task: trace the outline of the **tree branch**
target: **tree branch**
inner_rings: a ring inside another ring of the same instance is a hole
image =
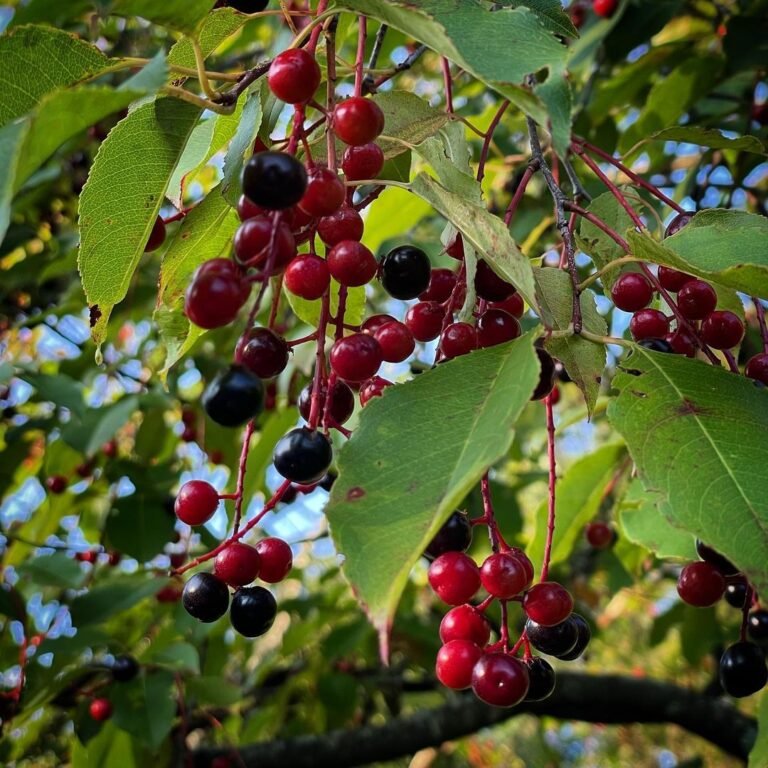
[[[582,673],[563,673],[558,675],[557,687],[553,695],[543,702],[504,709],[488,707],[470,694],[452,696],[445,705],[394,719],[382,726],[370,726],[245,746],[238,751],[245,768],[318,768],[325,766],[344,768],[391,760],[471,734],[522,714],[610,724],[648,723],[677,725],[717,746],[725,752],[745,761],[755,740],[757,727],[754,719],[743,714],[728,701],[662,682],[616,675],[590,675]],[[202,748],[192,752],[192,765],[196,768],[207,768],[215,757],[228,753],[220,748]]]

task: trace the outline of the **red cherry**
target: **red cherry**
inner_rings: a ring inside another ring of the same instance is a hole
[[[97,722],[104,722],[111,718],[113,711],[113,707],[110,701],[105,698],[96,698],[89,704],[89,713],[92,719]]]
[[[282,270],[296,254],[296,245],[294,237],[289,226],[282,218],[277,225],[277,231],[273,237],[274,228],[272,215],[264,215],[251,218],[242,223],[235,234],[234,243],[234,249],[236,258],[239,263],[262,271],[268,262],[271,248],[274,239],[273,272],[276,273]]]
[[[292,293],[307,300],[315,300],[321,298],[329,288],[330,282],[330,274],[325,260],[313,254],[302,254],[293,259],[286,268],[284,279],[284,283],[287,289]]]
[[[396,322],[396,319],[390,315],[386,314],[379,314],[371,316],[364,321],[360,329],[365,333],[374,334],[377,329],[388,322]]]
[[[436,661],[435,672],[438,679],[444,686],[456,690],[469,688],[471,684],[474,666],[479,661],[483,654],[482,650],[476,645],[466,640],[456,639],[448,642],[440,648]]]
[[[245,195],[241,195],[237,203],[237,212],[241,222],[266,214],[266,210],[257,205],[249,200]]]
[[[490,705],[500,707],[511,707],[521,702],[525,697],[529,688],[529,677],[526,665],[517,659],[509,655],[501,653],[484,654],[475,665],[472,676],[472,688],[476,696],[484,702]]]
[[[490,626],[481,612],[471,605],[465,604],[450,609],[443,618],[440,625],[439,634],[441,641],[446,644],[453,640],[463,640],[471,642],[480,647],[486,646],[490,638]]]
[[[102,445],[101,450],[105,457],[109,459],[113,458],[117,455],[118,447],[116,440],[110,440]]]
[[[470,557],[462,552],[449,551],[434,560],[429,568],[428,579],[431,586],[440,599],[450,605],[460,605],[469,601],[475,594],[480,586],[480,575],[478,567]]]
[[[635,272],[621,274],[614,284],[611,293],[612,299],[616,307],[624,311],[633,312],[644,308],[649,304],[653,296],[653,289],[648,279],[642,274]]]
[[[675,269],[662,266],[658,267],[658,278],[661,286],[670,292],[677,293],[686,283],[696,279],[695,277]]]
[[[431,269],[430,276],[430,280],[426,290],[419,295],[419,301],[434,301],[442,303],[448,300],[451,296],[457,281],[456,275],[452,270],[443,268]]]
[[[361,382],[374,376],[378,370],[383,360],[381,348],[378,343],[372,336],[362,333],[356,333],[335,342],[330,353],[330,362],[333,369],[341,379],[352,382]]]
[[[341,381],[336,381],[333,386],[330,407],[330,417],[338,424],[344,424],[354,412],[354,394],[348,385]],[[298,408],[302,418],[309,422],[311,411],[312,383],[309,383],[302,391],[299,397]],[[325,399],[327,391],[327,384],[322,381],[319,392],[319,402],[320,412],[323,413],[325,408]]]
[[[201,525],[211,519],[219,506],[219,498],[217,490],[207,482],[200,480],[191,480],[182,485],[174,504],[174,510],[177,517],[183,522],[192,526]]]
[[[515,287],[497,275],[487,263],[483,261],[478,261],[477,266],[474,283],[476,292],[479,297],[488,301],[502,301],[510,297],[516,291]]]
[[[66,477],[62,475],[55,475],[46,479],[45,484],[49,491],[53,494],[58,495],[64,493],[68,486],[68,481]]]
[[[372,398],[381,396],[386,388],[393,385],[394,383],[379,376],[375,376],[362,384],[360,388],[359,395],[361,406],[364,407]]]
[[[508,552],[498,552],[490,555],[483,563],[480,570],[481,583],[488,593],[500,599],[508,599],[514,597],[524,590],[528,582],[527,573],[525,568],[514,555]]]
[[[267,379],[278,375],[286,368],[289,358],[289,347],[286,340],[267,328],[253,328],[242,340],[243,344],[238,356],[241,363],[252,372],[262,379]]]
[[[256,549],[260,559],[259,579],[267,583],[277,583],[283,580],[291,570],[293,562],[291,548],[284,540],[274,537],[269,537],[257,542]]]
[[[373,143],[368,143],[358,146],[348,146],[342,157],[341,167],[348,181],[375,179],[382,170],[384,163],[384,154],[380,147]]]
[[[618,0],[593,0],[593,9],[596,14],[597,15],[604,18],[610,18],[614,13],[618,5]]]
[[[187,558],[187,552],[176,552],[178,553],[173,553],[169,556],[171,568],[175,569],[179,568],[186,562]]]
[[[405,323],[412,333],[415,339],[421,342],[426,342],[437,338],[441,331],[445,313],[445,311],[438,302],[431,301],[427,302],[420,302],[410,307],[405,316]]]
[[[415,348],[415,341],[412,333],[406,325],[397,321],[393,321],[381,325],[373,334],[374,339],[378,342],[382,352],[383,361],[395,363],[404,361],[412,354]]]
[[[364,223],[362,217],[353,207],[343,207],[334,213],[320,218],[317,224],[317,231],[320,238],[327,246],[334,246],[343,241],[358,241],[362,238],[364,230]]]
[[[768,387],[768,353],[759,353],[748,360],[745,369],[745,375],[750,378],[763,383]]]
[[[327,216],[336,212],[344,203],[346,196],[346,190],[336,172],[324,166],[317,165],[308,171],[308,181],[305,193],[299,202],[298,207],[306,213],[314,217]]]
[[[708,607],[717,603],[722,597],[725,591],[726,583],[722,573],[712,564],[704,561],[689,563],[682,570],[678,579],[677,590],[682,600],[690,605],[697,607]]]
[[[220,552],[219,552],[214,561],[214,572],[216,576],[231,586],[236,587],[243,586],[251,583],[255,580],[259,573],[261,559],[257,550],[253,547],[240,542],[233,542]]]
[[[516,547],[511,547],[508,552],[515,557],[524,568],[526,575],[526,586],[530,585],[533,581],[535,574],[533,564],[523,550]]]
[[[730,349],[739,344],[744,335],[744,324],[736,314],[727,310],[721,311],[715,310],[705,317],[701,326],[701,335],[704,342],[714,349],[723,350]]]
[[[555,582],[540,582],[529,589],[524,598],[523,607],[528,617],[540,625],[549,627],[560,623],[569,617],[573,609],[573,600],[569,592],[562,586]]]
[[[576,29],[580,29],[586,21],[586,9],[582,4],[577,3],[572,5],[568,9],[568,11],[571,21]]]
[[[601,550],[609,548],[614,544],[616,538],[615,533],[612,527],[606,523],[601,521],[595,521],[588,524],[585,529],[585,535],[590,545],[595,549]]]
[[[372,252],[361,243],[353,240],[346,240],[337,244],[328,252],[327,257],[328,268],[331,276],[344,286],[353,287],[365,285],[375,277],[377,270],[377,264]]]
[[[445,359],[450,359],[467,354],[478,347],[478,342],[477,333],[473,325],[461,322],[457,322],[448,325],[443,331],[440,338],[440,349]]]
[[[697,348],[696,340],[688,331],[679,328],[674,332],[667,334],[664,338],[669,343],[676,354],[681,354],[691,358],[695,357]]]
[[[643,309],[634,313],[630,321],[630,332],[635,340],[640,340],[648,338],[663,338],[669,331],[669,321],[662,311],[654,309]]]
[[[189,427],[185,427],[180,436],[182,441],[188,443],[195,442],[197,439],[197,432],[196,428],[192,426],[187,426]]]
[[[155,596],[157,602],[164,604],[177,602],[181,599],[183,588],[177,584],[171,584],[164,587],[157,592]]]
[[[98,559],[98,551],[89,550],[88,551],[80,552],[75,553],[75,559],[80,562],[83,562],[91,564],[95,564]]]
[[[446,247],[446,254],[459,261],[464,260],[464,253],[463,240],[461,235],[459,232],[455,237]]]
[[[303,48],[284,50],[274,58],[270,66],[268,74],[268,85],[273,94],[279,99],[289,104],[297,104],[307,101],[312,98],[321,81],[321,71],[313,55]]]
[[[751,114],[752,121],[753,120],[761,125],[765,125],[768,124],[768,102],[764,102],[759,104],[756,103],[752,105]]]
[[[242,278],[235,265],[228,259],[213,259],[200,266],[195,273],[185,295],[185,313],[192,323],[202,328],[209,329],[221,327],[230,323],[235,319],[248,296],[248,285]]]
[[[710,284],[698,279],[694,279],[681,287],[678,293],[678,308],[683,317],[689,320],[699,320],[704,318],[714,310],[717,304],[717,294]]]
[[[337,136],[346,144],[353,146],[360,146],[372,142],[384,129],[384,116],[379,106],[370,99],[354,96],[337,104],[334,110],[332,124],[333,129]]]
[[[158,216],[155,221],[147,242],[145,246],[144,251],[148,253],[156,250],[163,245],[166,238],[166,228],[165,223],[162,217]]]
[[[677,214],[670,222],[665,229],[664,238],[669,237],[677,233],[682,229],[689,224],[693,217],[694,212],[684,212]]]
[[[507,342],[520,336],[522,332],[521,327],[517,319],[505,311],[496,309],[487,309],[478,319],[477,325],[478,345],[482,348],[493,346]]]
[[[522,317],[525,311],[525,306],[523,298],[519,293],[515,292],[510,297],[503,301],[499,302],[494,302],[489,305],[489,309],[499,309],[505,311],[514,317],[518,319]]]

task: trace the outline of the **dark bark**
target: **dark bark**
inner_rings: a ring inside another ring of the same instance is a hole
[[[250,768],[348,768],[393,759],[464,736],[522,714],[543,715],[563,719],[612,724],[675,724],[717,746],[728,754],[746,760],[756,736],[756,723],[726,700],[658,681],[614,675],[590,675],[579,673],[563,673],[558,675],[557,689],[549,699],[537,704],[525,704],[509,709],[498,709],[486,706],[469,694],[453,696],[445,705],[394,719],[382,726],[372,726],[244,746],[239,751],[244,765]],[[193,765],[197,768],[206,768],[216,756],[228,754],[226,750],[203,748],[193,752]]]

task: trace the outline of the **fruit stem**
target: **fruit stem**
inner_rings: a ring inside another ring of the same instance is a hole
[[[317,336],[316,362],[312,390],[309,423],[310,429],[315,430],[319,422],[321,414],[321,390],[325,374],[324,366],[325,360],[324,356],[326,329],[329,317],[329,294],[327,290],[322,298],[321,311],[318,323]],[[331,401],[331,392],[326,387],[326,401]]]
[[[450,61],[445,57],[441,57],[441,64],[443,75],[445,92],[446,106],[446,112],[451,113],[455,112],[454,111],[452,89],[452,81],[450,69]]]
[[[636,263],[641,260],[631,255],[629,256],[624,256],[611,261],[595,272],[590,275],[580,283],[579,288],[580,293],[606,274],[608,272],[623,264]]]
[[[544,553],[540,577],[540,581],[546,581],[548,576],[556,519],[556,469],[554,412],[551,393],[545,398],[544,402],[546,413],[547,437],[547,452],[549,469],[548,476],[548,497],[547,530]]]
[[[531,179],[538,169],[539,165],[538,161],[534,159],[528,165],[519,182],[504,216],[504,223],[508,228],[517,210],[526,190],[527,186]]]
[[[252,419],[247,425],[245,431],[238,468],[238,475],[235,496],[235,511],[233,525],[233,533],[237,534],[241,521],[244,496],[244,486],[250,442],[255,428],[255,423]]]
[[[755,307],[758,321],[763,342],[763,351],[768,354],[768,327],[766,323],[765,310],[761,300],[757,297],[751,297]]]
[[[488,527],[490,542],[494,552],[507,551],[509,547],[502,535],[498,527],[492,502],[489,477],[489,473],[486,471],[481,480],[481,493],[484,512],[484,518],[485,522]]]
[[[479,158],[477,174],[477,181],[482,182],[484,175],[484,171],[494,132],[510,104],[509,100],[504,100],[494,116],[485,134],[484,139]]]
[[[358,97],[362,95],[365,51],[367,36],[367,21],[366,17],[361,15],[358,21],[359,26],[358,35],[358,42],[355,66],[355,72],[354,95]]]

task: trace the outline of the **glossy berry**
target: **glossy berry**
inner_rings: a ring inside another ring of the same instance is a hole
[[[480,575],[478,567],[470,557],[461,552],[446,552],[433,561],[428,570],[428,579],[432,588],[441,600],[450,605],[460,605],[468,602],[475,594],[480,586]]]
[[[384,154],[380,147],[373,143],[366,143],[359,146],[350,146],[345,150],[342,158],[341,167],[348,181],[375,179],[382,170],[384,163]]]
[[[526,569],[513,554],[506,552],[498,552],[487,556],[480,569],[480,577],[483,588],[491,595],[497,598],[504,599],[512,598],[524,590],[528,582]]]
[[[481,648],[468,640],[460,639],[455,639],[449,641],[439,649],[436,660],[435,672],[438,679],[444,686],[456,690],[469,688],[471,684],[474,666],[479,661],[483,654]]]
[[[268,537],[259,541],[256,546],[256,550],[260,557],[260,568],[259,577],[262,581],[272,584],[280,582],[286,577],[292,568],[293,558],[290,546],[284,540],[274,537]]]
[[[490,705],[500,707],[512,707],[519,703],[526,697],[529,687],[528,667],[519,660],[507,654],[499,653],[484,654],[475,665],[472,676],[472,690],[479,699]]]
[[[159,590],[155,595],[157,602],[161,604],[168,604],[178,602],[182,596],[182,590],[180,586],[176,584],[170,584]]]
[[[672,345],[664,339],[654,338],[643,338],[638,342],[638,346],[657,352],[668,354],[673,353]]]
[[[202,397],[202,402],[208,416],[215,422],[226,427],[234,427],[243,425],[262,411],[264,400],[264,388],[260,379],[241,365],[232,365],[226,370],[218,374],[208,386]]]
[[[697,279],[688,274],[669,267],[659,266],[658,271],[658,278],[661,286],[670,292],[676,293],[688,282]]]
[[[445,314],[444,310],[439,303],[431,301],[417,303],[408,309],[405,318],[405,323],[411,331],[416,341],[425,342],[436,339],[440,334]]]
[[[208,572],[200,572],[192,576],[185,584],[182,595],[182,603],[187,613],[204,623],[213,623],[226,613],[229,603],[229,591],[225,582]]]
[[[274,464],[279,474],[293,482],[304,484],[314,483],[321,479],[331,465],[333,454],[331,443],[327,437],[318,431],[313,431],[305,427],[300,427],[292,430],[282,437],[275,446],[273,458]]]
[[[422,250],[413,246],[403,245],[390,250],[382,260],[380,266],[380,275],[383,287],[391,297],[403,300],[415,299],[428,288],[431,276],[431,269],[429,259]]]
[[[371,281],[375,276],[377,271],[377,264],[375,258],[370,250],[360,242],[353,240],[346,240],[338,243],[327,253],[327,264],[330,275],[342,285],[349,287],[356,287],[364,285]]]
[[[315,300],[321,298],[329,288],[330,282],[330,274],[327,261],[313,254],[302,254],[295,257],[287,266],[284,276],[284,284],[291,293],[307,300]]]
[[[364,230],[364,223],[362,217],[353,207],[342,207],[334,213],[321,217],[317,223],[317,232],[321,240],[328,246],[334,246],[343,241],[358,241],[362,238]]]
[[[735,583],[728,584],[724,595],[726,602],[732,607],[740,609],[744,607],[746,603],[748,589],[746,582],[733,582]]]
[[[297,204],[304,194],[307,184],[307,173],[304,165],[294,157],[283,152],[265,151],[253,155],[244,167],[242,183],[243,193],[254,203],[268,210],[282,210]]]
[[[523,603],[523,608],[530,619],[543,626],[553,626],[562,622],[571,614],[573,607],[573,599],[568,591],[557,582],[542,582],[530,588],[525,595]]]
[[[578,628],[574,622],[565,621],[550,627],[545,627],[528,618],[524,627],[528,638],[533,647],[545,654],[558,657],[566,655],[574,649],[578,640]]]
[[[214,574],[227,584],[233,587],[243,586],[252,583],[259,574],[260,562],[260,556],[255,548],[241,542],[233,542],[219,552],[214,561]]]
[[[214,259],[201,266],[195,273],[185,294],[185,313],[191,322],[202,328],[209,329],[221,327],[230,323],[236,318],[249,293],[248,286],[243,280],[234,263],[228,259]]]
[[[382,352],[383,361],[395,363],[404,361],[412,354],[415,348],[415,341],[412,333],[406,325],[396,320],[382,325],[373,333],[373,337],[378,343]]]
[[[585,531],[586,538],[591,547],[598,550],[608,549],[615,543],[616,537],[614,529],[608,524],[602,521],[593,521],[586,526]]]
[[[332,397],[330,405],[330,417],[338,424],[344,424],[354,412],[354,394],[348,385],[341,381],[336,380],[332,389]],[[309,422],[311,411],[312,382],[302,389],[298,402],[298,408],[302,418]],[[320,413],[324,413],[327,385],[322,383],[319,392],[319,403]]]
[[[634,313],[630,321],[630,331],[634,340],[639,340],[651,338],[664,338],[669,332],[669,321],[662,311],[654,309],[647,308],[638,311]]]
[[[428,560],[432,560],[448,552],[464,552],[469,546],[472,539],[472,527],[466,514],[455,510],[425,549],[425,556]]]
[[[738,698],[749,696],[761,690],[768,681],[768,670],[766,666],[764,652],[755,644],[748,642],[737,642],[726,649],[720,659],[719,668],[719,677],[724,690],[731,696]]]
[[[587,622],[580,614],[572,613],[566,621],[571,624],[576,628],[577,636],[577,640],[573,648],[568,652],[558,655],[557,658],[564,661],[571,661],[580,657],[587,647],[591,639],[591,631]]]
[[[249,370],[260,378],[267,379],[276,376],[284,370],[287,365],[289,357],[289,348],[286,341],[268,328],[255,328],[250,331],[244,339],[245,343],[240,354],[240,362]]]
[[[677,590],[682,600],[690,605],[697,607],[708,607],[717,603],[723,596],[725,589],[725,581],[720,571],[711,564],[703,561],[691,563],[683,568],[678,579]]]
[[[57,495],[64,493],[68,486],[68,481],[66,477],[62,475],[55,475],[46,479],[46,486],[51,493]]]
[[[492,302],[489,306],[490,309],[499,309],[505,311],[514,317],[518,319],[522,317],[525,311],[525,306],[523,298],[519,293],[515,292],[510,297],[503,301],[499,302]]]
[[[477,334],[474,326],[463,322],[456,322],[448,325],[442,332],[440,336],[440,349],[445,359],[450,359],[467,354],[478,347],[478,343]]]
[[[449,299],[456,285],[457,280],[456,275],[452,270],[444,268],[431,269],[429,282],[425,290],[418,297],[420,301],[434,301],[442,303]]]
[[[319,487],[326,491],[330,493],[330,492],[337,477],[336,473],[330,470],[321,480],[318,484]]]
[[[592,8],[595,14],[603,18],[609,18],[614,14],[618,4],[618,0],[593,0]]]
[[[703,341],[712,348],[720,350],[730,349],[739,344],[744,335],[744,325],[740,318],[733,312],[715,310],[705,317],[701,326],[701,336]]]
[[[201,525],[209,521],[218,508],[219,502],[218,491],[208,482],[200,480],[192,480],[182,484],[174,504],[174,511],[179,520],[191,526]]]
[[[539,657],[533,657],[525,662],[528,671],[529,681],[529,688],[525,698],[526,701],[535,702],[542,701],[548,698],[554,691],[556,683],[555,671],[547,661]]]
[[[477,324],[478,346],[482,348],[490,347],[510,341],[520,336],[522,332],[521,327],[517,319],[505,311],[496,309],[488,309],[479,317]]]
[[[628,272],[619,276],[611,291],[611,297],[616,307],[624,311],[633,312],[645,308],[651,301],[653,294],[653,289],[648,279],[642,274],[635,272]]]
[[[687,331],[683,329],[677,329],[676,331],[667,334],[664,339],[670,346],[675,354],[680,354],[691,358],[695,357],[697,349],[697,343],[695,338]]]
[[[534,578],[534,568],[531,561],[523,550],[516,547],[512,547],[507,551],[515,557],[524,569],[526,576],[526,587],[532,583]]]
[[[751,612],[748,617],[747,629],[750,639],[759,643],[764,643],[768,638],[768,610],[762,609],[758,609]]]
[[[243,222],[251,218],[254,218],[265,214],[265,209],[262,208],[253,203],[243,194],[239,197],[236,208],[240,221]]]
[[[570,17],[571,21],[576,29],[580,29],[586,21],[587,15],[587,10],[583,4],[576,3],[569,6],[567,10]],[[531,700],[529,695],[529,700]]]
[[[556,365],[554,360],[549,353],[537,347],[536,352],[540,366],[540,373],[537,385],[531,396],[531,400],[541,400],[548,396],[554,388],[556,379]]]
[[[279,99],[289,104],[297,104],[307,101],[312,98],[321,81],[321,71],[314,57],[306,50],[302,48],[284,50],[274,58],[270,66],[268,74],[268,85],[273,94]]]
[[[763,126],[768,124],[768,102],[763,102],[761,103],[753,103],[751,110],[751,119]]]
[[[316,165],[308,171],[307,189],[298,204],[303,211],[313,217],[327,216],[336,212],[343,205],[346,195],[345,188],[337,173],[325,166]]]
[[[475,289],[478,296],[482,299],[493,302],[499,302],[505,300],[515,293],[515,287],[497,275],[485,261],[478,261],[474,282]]]
[[[761,382],[768,387],[768,353],[758,353],[749,359],[745,367],[745,375],[753,380]]]
[[[263,215],[251,218],[242,223],[235,234],[234,243],[235,257],[240,264],[262,271],[266,270],[271,258],[272,268],[270,274],[276,274],[284,269],[296,254],[296,243],[290,227],[286,221],[282,220],[277,224],[277,232],[271,215]]]
[[[105,698],[97,698],[92,700],[89,706],[89,714],[92,719],[97,722],[103,722],[108,720],[111,718],[113,711],[113,707],[110,701]]]
[[[158,216],[155,221],[144,249],[144,251],[148,253],[156,250],[162,246],[166,238],[166,228],[165,223],[162,217]]]
[[[337,104],[333,112],[332,126],[334,131],[341,141],[350,146],[362,146],[374,141],[374,139],[382,133],[384,126],[384,116],[379,106],[370,99],[357,96],[353,96]]]
[[[371,400],[376,397],[380,397],[387,387],[393,386],[394,383],[379,376],[375,376],[361,384],[359,392],[360,405],[363,407]]]
[[[273,595],[266,589],[260,586],[239,588],[234,594],[230,611],[230,618],[233,628],[240,634],[250,638],[263,635],[272,627],[277,611],[277,604]]]
[[[676,215],[667,226],[665,230],[665,237],[669,237],[675,234],[688,225],[692,219],[694,214],[689,212],[684,212]]]
[[[396,320],[393,316],[386,314],[377,314],[369,317],[364,321],[361,327],[362,332],[373,335],[378,328],[389,322],[395,322]]]
[[[471,605],[465,604],[454,607],[446,613],[441,622],[439,632],[440,639],[444,643],[448,643],[453,640],[463,640],[468,641],[482,648],[490,641],[490,625],[481,612]]]
[[[330,353],[330,364],[334,371],[341,379],[351,382],[361,382],[374,376],[383,362],[382,350],[378,343],[372,336],[362,333],[356,333],[335,342]]]
[[[725,576],[738,574],[740,570],[721,554],[705,544],[700,540],[696,540],[696,550],[699,557],[703,560],[713,565]]]
[[[118,655],[114,660],[110,669],[111,674],[114,680],[118,682],[127,682],[135,678],[139,672],[139,665],[135,658],[128,655]]]
[[[678,292],[678,308],[683,317],[689,320],[699,320],[704,318],[715,309],[717,302],[717,294],[711,285],[701,280],[696,279],[686,283]]]

